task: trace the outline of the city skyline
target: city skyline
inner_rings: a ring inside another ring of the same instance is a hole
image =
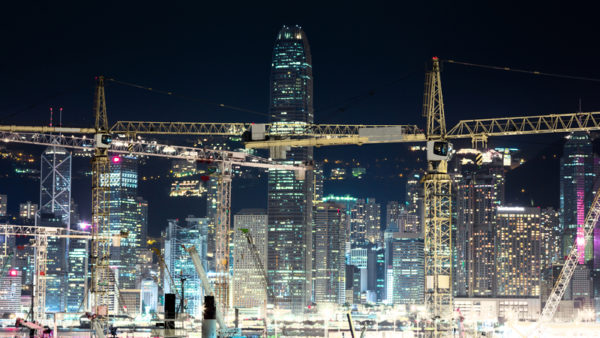
[[[196,93],[146,86],[156,79],[154,74],[139,75],[145,61],[114,78],[99,77],[95,108],[101,107],[106,79],[109,120],[133,119],[139,108],[152,105],[140,119],[232,120],[253,122],[243,134],[232,127],[217,136],[153,136],[139,130],[134,138],[114,132],[92,138],[95,156],[84,146],[72,151],[54,145],[44,149],[0,143],[0,222],[89,231],[94,235],[101,218],[91,216],[89,192],[107,191],[95,207],[111,209],[105,220],[110,233],[110,255],[98,255],[99,240],[48,238],[47,257],[37,242],[0,237],[1,272],[0,301],[15,308],[16,300],[6,296],[8,288],[19,285],[23,313],[26,301],[37,302],[40,285],[48,291],[43,302],[49,312],[77,311],[98,301],[98,287],[108,288],[107,312],[149,320],[164,311],[166,319],[172,293],[179,311],[199,319],[211,283],[220,312],[230,320],[234,308],[248,318],[263,316],[266,333],[269,313],[307,319],[332,309],[368,313],[370,306],[384,312],[404,311],[416,327],[427,314],[434,331],[463,326],[461,308],[475,325],[487,314],[498,325],[509,320],[535,320],[551,304],[560,304],[555,317],[570,321],[586,319],[600,322],[600,230],[584,238],[584,226],[596,192],[600,163],[597,125],[576,133],[571,126],[557,130],[526,130],[526,134],[567,132],[534,140],[534,136],[513,136],[518,130],[509,126],[503,131],[458,136],[449,129],[457,119],[524,115],[514,112],[515,102],[504,103],[502,85],[515,91],[532,88],[531,101],[515,95],[515,101],[526,108],[547,87],[548,102],[535,107],[565,109],[567,98],[554,98],[553,90],[574,79],[551,73],[558,84],[534,86],[533,74],[505,74],[496,78],[483,64],[518,60],[507,54],[463,68],[446,57],[433,57],[427,74],[423,107],[428,124],[426,129],[403,127],[402,138],[418,140],[413,144],[347,146],[277,146],[242,154],[243,143],[260,139],[271,142],[309,139],[318,134],[319,123],[424,124],[420,107],[415,111],[413,75],[402,75],[405,63],[354,64],[358,59],[349,44],[364,45],[363,37],[340,29],[329,44],[323,41],[324,32],[291,22],[271,31],[269,68],[240,70],[239,66],[265,62],[263,37],[243,41],[244,31],[238,38],[224,40],[237,47],[239,62],[229,55],[213,67],[231,66],[218,80],[209,72],[191,87],[188,79],[175,75],[161,78],[165,88],[181,82]],[[30,125],[42,120],[38,107],[56,103],[53,98],[20,110],[10,99],[6,104],[12,112],[3,115],[0,106],[0,124],[22,124],[21,117],[31,111]],[[215,90],[230,80],[232,95],[241,82],[250,88],[241,95],[220,96],[196,90],[212,79]],[[340,80],[374,86],[363,94],[356,83],[349,85],[360,93],[325,110],[321,108],[347,87]],[[228,158],[180,152],[179,143],[198,148],[234,151]],[[363,145],[369,132],[367,144],[389,128],[357,127],[354,144]],[[553,286],[572,267],[573,274],[562,299],[552,300]],[[468,79],[499,80],[486,89],[496,91],[498,98],[474,88]],[[102,281],[92,279],[102,261],[110,272]],[[586,86],[572,86],[563,96],[580,89],[596,103]],[[577,264],[568,264],[572,244],[578,249]],[[382,45],[381,60],[399,47]],[[257,87],[258,78],[269,81],[268,93]],[[167,101],[194,101],[203,108],[190,115],[193,104]],[[473,89],[470,103],[456,90]],[[85,94],[61,96],[78,104]],[[30,276],[44,263],[43,280]],[[337,78],[331,74],[341,64],[348,70]],[[201,262],[189,258],[191,246],[195,246]],[[557,72],[576,74],[583,69],[565,67]],[[89,123],[76,116],[64,125]],[[408,63],[421,52],[397,57]],[[96,165],[105,158],[105,169],[89,166],[90,157]],[[288,170],[290,165],[309,165],[308,170]],[[552,66],[553,56],[535,66]],[[331,135],[320,140],[327,145],[337,140]],[[179,35],[173,39],[174,51],[181,44]],[[238,73],[239,79],[231,82],[229,71]],[[15,98],[26,93],[17,84]],[[51,108],[49,125],[57,125]],[[330,58],[337,47],[336,67]],[[267,137],[260,131],[268,123]],[[179,56],[186,65],[187,54]],[[472,53],[474,59],[486,53]],[[39,86],[31,92],[40,95]]]

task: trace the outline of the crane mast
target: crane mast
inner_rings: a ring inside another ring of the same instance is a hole
[[[435,332],[448,330],[451,324],[453,312],[452,297],[452,238],[451,215],[451,181],[447,171],[448,150],[449,146],[446,137],[445,117],[440,75],[439,62],[437,58],[433,58],[433,68],[426,77],[424,108],[427,119],[427,151],[428,169],[423,181],[424,187],[424,257],[425,279],[425,304],[429,313],[432,317]]]
[[[565,292],[569,285],[571,279],[578,264],[579,253],[578,250],[577,243],[574,243],[571,248],[569,255],[565,258],[565,262],[542,311],[538,323],[538,327],[552,320],[558,306]],[[596,224],[600,218],[600,190],[596,192],[596,193],[593,201],[586,218],[584,225],[584,238],[591,238]]]
[[[109,222],[110,188],[110,171],[108,155],[108,144],[111,140],[102,140],[108,134],[108,125],[104,85],[104,78],[100,76],[97,83],[94,106],[95,120],[95,136],[96,142],[92,162],[92,217],[91,232],[92,236],[91,247],[91,302],[92,312],[97,315],[92,318],[92,327],[97,327],[104,330],[109,310],[110,298],[110,252],[111,238],[105,236],[110,234]]]

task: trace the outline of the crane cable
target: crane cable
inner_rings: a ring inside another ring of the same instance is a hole
[[[600,79],[587,77],[568,75],[554,73],[550,73],[530,70],[517,69],[509,67],[505,67],[479,64],[459,61],[453,60],[441,60],[442,62],[455,64],[486,69],[506,71],[527,74],[559,78],[575,80],[589,81],[596,82],[600,82]]]
[[[144,90],[160,94],[179,98],[187,100],[201,103],[206,105],[217,106],[223,108],[244,112],[265,116],[269,116],[269,114],[253,110],[220,103],[210,101],[198,98],[181,95],[175,93],[171,91],[159,90],[154,88],[115,79],[116,78],[106,78],[106,80],[114,83]]]

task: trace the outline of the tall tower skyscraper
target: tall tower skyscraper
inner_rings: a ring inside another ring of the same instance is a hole
[[[488,151],[482,155],[490,159],[480,166],[475,163],[474,158],[481,152],[473,149],[460,149],[455,157],[451,174],[454,182],[454,200],[456,213],[455,258],[456,262],[453,270],[455,281],[455,293],[460,296],[481,297],[488,297],[493,295],[495,291],[495,269],[496,259],[495,252],[496,208],[504,203],[504,185],[505,179],[502,158],[494,155],[493,151]]]
[[[139,219],[137,195],[138,177],[137,158],[125,155],[126,156],[113,156],[110,160],[110,215],[109,224],[112,237],[111,258],[111,265],[118,268],[118,283],[120,289],[137,289],[140,276],[139,259],[138,251],[142,243],[142,225]]]
[[[37,225],[58,227],[70,229],[71,225],[71,180],[72,156],[70,152],[63,148],[51,146],[42,153],[40,172],[40,202],[39,215],[37,219]],[[65,291],[67,284],[67,263],[68,243],[66,239],[48,238],[46,282],[47,293],[46,298],[46,310],[59,312],[65,311],[67,298]]]
[[[563,155],[560,162],[560,208],[562,212],[560,216],[560,224],[563,235],[563,256],[567,255],[576,239],[579,253],[579,263],[583,264],[586,260],[591,260],[593,247],[591,239],[584,239],[583,227],[587,213],[592,203],[595,174],[594,169],[594,158],[591,140],[585,132],[577,132],[569,135],[567,141],[564,146]]]
[[[268,274],[279,307],[289,309],[298,314],[302,313],[310,301],[312,292],[312,207],[314,188],[312,172],[308,172],[302,177],[297,177],[294,171],[282,170],[270,170],[268,181]],[[271,71],[270,120],[274,125],[271,132],[286,135],[305,128],[314,121],[313,110],[313,82],[311,54],[306,34],[299,26],[283,26],[277,35],[273,52]],[[313,160],[313,148],[291,148],[281,162],[286,163],[302,163]]]
[[[40,199],[40,213],[45,214],[52,214],[60,219],[65,228],[70,228],[71,185],[71,175],[72,157],[70,152],[63,148],[57,147],[48,147],[41,156],[41,162]]]

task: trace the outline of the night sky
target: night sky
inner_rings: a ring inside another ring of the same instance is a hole
[[[100,74],[121,80],[176,93],[193,99],[177,99],[111,83],[107,85],[109,120],[158,120],[244,122],[266,122],[266,115],[219,108],[199,101],[217,102],[265,113],[269,103],[269,68],[275,35],[282,24],[301,25],[308,35],[313,61],[315,108],[315,123],[424,124],[421,112],[424,71],[431,57],[581,76],[600,78],[598,32],[595,8],[555,2],[524,5],[519,2],[499,2],[462,4],[452,1],[411,5],[388,4],[373,2],[245,2],[244,6],[231,2],[156,2],[53,2],[14,2],[2,5],[0,20],[0,124],[47,124],[49,107],[64,107],[63,125],[92,126],[93,77]],[[442,77],[448,125],[452,127],[459,119],[574,112],[581,98],[584,111],[600,110],[599,82],[569,80],[486,70],[444,63]],[[540,177],[534,164],[544,168],[549,165],[533,159],[560,151],[561,137],[549,136],[491,139],[490,146],[519,146],[532,161],[517,179],[508,182],[508,188],[529,181],[528,191],[536,191],[542,183],[555,187],[552,192],[526,198],[542,206],[557,204],[558,181],[548,183],[528,180]],[[341,147],[316,150],[317,159],[330,157],[368,161],[386,156],[413,159],[404,145]],[[403,182],[399,181],[392,187],[382,184],[332,185],[329,192],[362,194],[380,199],[403,199]],[[156,234],[164,224],[164,218],[177,216],[154,209],[150,232]],[[558,162],[554,160],[555,169],[545,170],[550,180],[557,180]],[[0,181],[0,189],[14,190],[13,181]],[[234,198],[234,207],[260,206],[263,200],[249,206]],[[258,184],[257,194],[266,197],[266,186]],[[141,187],[141,191],[153,196],[152,187]],[[183,203],[192,208],[198,207],[194,201]],[[193,211],[179,210],[180,218]]]

